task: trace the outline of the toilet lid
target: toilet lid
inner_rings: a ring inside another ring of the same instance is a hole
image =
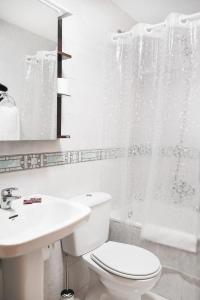
[[[91,255],[91,259],[97,263],[101,267],[112,273],[122,277],[134,279],[145,279],[155,277],[161,269],[160,261],[154,254],[149,251],[139,247],[131,245],[115,242],[110,242],[106,243],[97,249],[93,251]]]

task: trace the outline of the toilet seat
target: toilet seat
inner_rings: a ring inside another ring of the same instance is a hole
[[[159,260],[154,254],[147,250],[139,247],[122,243],[115,242],[109,241],[92,252],[90,256],[93,261],[98,265],[109,272],[118,276],[131,279],[143,280],[155,277],[157,276],[161,269],[161,265]]]

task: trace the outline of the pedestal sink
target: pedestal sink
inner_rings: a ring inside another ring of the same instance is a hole
[[[86,206],[71,202],[64,199],[43,195],[35,195],[33,196],[42,198],[42,202],[38,203],[23,205],[24,198],[17,200],[12,205],[12,209],[8,210],[0,209],[0,218],[1,222],[0,231],[0,257],[2,260],[4,288],[4,300],[44,300],[43,285],[44,266],[43,261],[42,248],[57,241],[70,234],[79,226],[88,219],[91,210]]]

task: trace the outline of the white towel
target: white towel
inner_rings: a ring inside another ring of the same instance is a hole
[[[4,141],[19,140],[20,138],[20,122],[19,111],[17,107],[15,106],[10,106],[0,105],[0,141]]]
[[[152,224],[145,224],[142,230],[142,238],[150,241],[180,249],[194,253],[198,252],[197,251],[197,244],[198,240],[196,236],[194,234],[182,232],[182,231],[156,225]]]

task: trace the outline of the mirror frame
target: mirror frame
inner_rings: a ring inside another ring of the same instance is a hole
[[[63,46],[62,38],[63,22],[63,18],[67,17],[71,15],[70,13],[65,13],[65,14],[59,17],[58,18],[58,41],[57,46],[58,50],[57,51],[57,78],[62,78],[63,74],[62,68],[62,64],[63,60],[70,59],[73,57],[71,55],[64,52],[63,51],[62,44]],[[60,94],[57,93],[57,137],[58,139],[63,138],[70,138],[70,135],[62,135],[62,100],[64,96],[64,95]],[[66,94],[65,97],[70,97],[70,95],[66,96]]]

